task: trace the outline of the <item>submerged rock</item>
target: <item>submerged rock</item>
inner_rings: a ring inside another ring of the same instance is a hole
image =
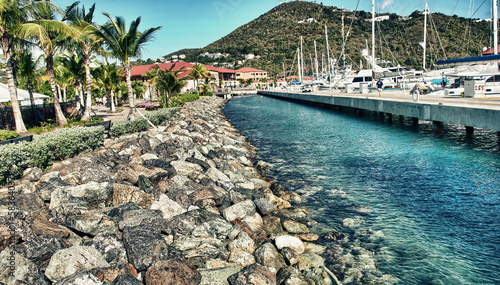
[[[252,264],[241,271],[235,274],[231,275],[228,279],[229,284],[234,285],[245,285],[249,284],[254,285],[276,285],[276,276],[265,267],[261,265],[257,264]]]

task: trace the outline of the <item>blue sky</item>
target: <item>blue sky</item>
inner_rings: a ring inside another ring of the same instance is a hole
[[[162,26],[153,43],[148,44],[143,52],[143,59],[160,57],[183,48],[201,48],[215,41],[228,34],[240,26],[245,24],[265,13],[279,4],[279,0],[256,0],[250,1],[234,0],[101,0],[81,0],[80,3],[88,9],[92,4],[96,2],[96,22],[100,24],[105,23],[106,19],[101,12],[107,12],[113,16],[123,16],[127,21],[127,25],[138,17],[142,17],[140,31],[151,27]],[[490,0],[428,0],[430,11],[443,13],[447,15],[456,15],[466,17],[473,14],[472,18],[490,18]],[[422,10],[426,1],[418,0],[414,1],[402,0],[376,0],[376,12],[389,12],[401,15],[407,15],[416,10]],[[355,9],[357,1],[324,0],[315,2],[330,6],[334,6]],[[371,0],[360,0],[359,10],[371,11]],[[53,0],[53,2],[64,7],[75,1],[61,0]],[[480,10],[474,13],[480,6]]]

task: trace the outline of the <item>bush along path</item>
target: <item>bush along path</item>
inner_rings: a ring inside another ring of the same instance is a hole
[[[261,161],[257,162],[254,148],[222,115],[224,100],[213,97],[190,102],[160,128],[107,141],[100,150],[57,163],[45,174],[38,168],[29,169],[15,187],[2,188],[0,204],[0,282],[7,284],[278,284],[332,284],[321,255],[325,248],[315,243],[319,236],[309,233],[306,209],[294,205],[302,198],[293,192],[287,192],[277,183],[260,175],[267,165]]]

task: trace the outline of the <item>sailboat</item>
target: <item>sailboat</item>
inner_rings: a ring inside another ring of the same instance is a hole
[[[447,88],[430,93],[437,95],[453,95],[471,98],[492,97],[496,97],[500,96],[500,72],[499,68],[500,56],[498,53],[498,0],[492,0],[493,48],[493,54],[487,55],[481,55],[473,57],[454,59],[441,60],[437,61],[437,65],[448,67],[448,70],[442,72],[442,76],[444,76],[456,78],[456,83]]]

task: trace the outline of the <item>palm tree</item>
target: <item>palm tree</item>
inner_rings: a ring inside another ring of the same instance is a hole
[[[176,68],[174,63],[168,70],[163,70],[157,66],[155,67],[156,69],[155,77],[153,79],[155,86],[159,91],[159,92],[163,92],[162,103],[163,107],[168,107],[168,103],[172,96],[180,93],[182,89],[186,84],[186,82],[179,78],[179,74],[183,72],[183,67],[175,71],[172,70]]]
[[[82,59],[75,54],[67,54],[56,59],[56,62],[60,63],[57,66],[58,73],[68,76],[67,80],[73,82],[74,91],[76,96],[77,106],[77,111],[80,111],[81,107],[83,104],[83,92],[80,93],[83,82],[85,78],[85,69],[84,64]]]
[[[70,37],[75,37],[76,35],[73,29],[63,22],[56,20],[56,17],[64,12],[56,5],[48,1],[34,1],[30,3],[31,9],[27,10],[29,17],[34,20],[27,22],[23,26],[18,29],[19,34],[25,38],[36,38],[38,46],[44,53],[47,71],[50,79],[51,93],[52,93],[57,125],[62,126],[68,123],[62,111],[58,98],[54,74],[54,57],[57,51],[63,48]]]
[[[2,50],[5,62],[5,67],[7,82],[11,100],[16,129],[16,133],[23,134],[28,132],[24,124],[19,104],[17,97],[17,93],[14,75],[13,46],[15,39],[18,35],[17,31],[27,20],[25,10],[27,9],[27,5],[17,0],[0,0],[0,46]]]
[[[141,97],[144,95],[144,87],[145,87],[143,82],[139,80],[133,80],[132,83],[133,94],[134,94]]]
[[[98,28],[93,21],[95,8],[95,3],[86,13],[84,5],[81,10],[77,5],[79,3],[75,3],[69,6],[66,11],[66,17],[62,20],[69,20],[74,28],[79,31],[79,36],[75,40],[85,68],[86,88],[87,93],[84,113],[81,120],[86,121],[90,121],[92,99],[91,94],[92,90],[91,85],[90,62],[93,53],[100,49],[103,39],[97,35]]]
[[[210,78],[205,78],[204,82],[203,82],[200,87],[202,96],[203,95],[205,95],[209,92],[212,91],[212,83],[210,82]]]
[[[38,123],[38,119],[35,113],[35,106],[34,91],[35,93],[33,81],[37,75],[37,70],[38,60],[33,60],[32,53],[26,50],[22,50],[24,51],[18,56],[17,64],[18,63],[20,77],[25,81],[26,88],[30,94],[30,98],[32,114],[34,120]]]
[[[97,81],[98,85],[104,88],[109,103],[111,113],[116,111],[115,104],[114,91],[118,88],[117,86],[122,82],[121,80],[122,70],[119,70],[116,64],[101,63],[99,67],[94,70],[94,77]]]
[[[188,68],[189,71],[191,72],[189,76],[194,81],[196,90],[197,90],[197,94],[199,94],[198,81],[199,79],[203,79],[204,78],[209,77],[209,70],[203,65],[199,63],[196,63],[192,68]]]
[[[98,35],[104,39],[104,43],[111,52],[113,56],[120,60],[124,69],[126,79],[127,91],[130,109],[129,118],[135,117],[135,108],[131,80],[131,59],[134,58],[139,57],[145,44],[152,40],[155,32],[161,28],[161,26],[147,29],[143,32],[138,32],[138,27],[141,21],[141,16],[131,23],[129,29],[127,30],[125,21],[123,17],[112,18],[108,13],[103,13],[109,20],[109,22],[101,26],[99,30]]]

